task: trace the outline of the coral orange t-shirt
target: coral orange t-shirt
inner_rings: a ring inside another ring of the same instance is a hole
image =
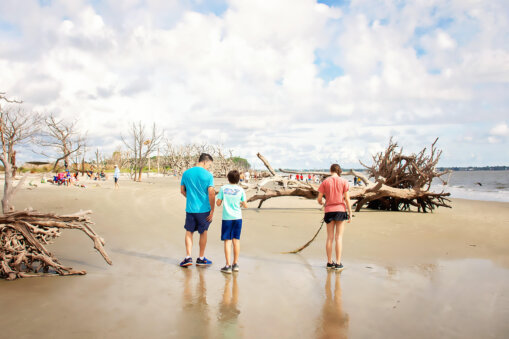
[[[346,212],[346,204],[343,197],[344,193],[349,190],[349,186],[348,181],[338,176],[330,176],[321,183],[318,189],[319,192],[324,194],[326,199],[325,208],[325,213],[332,212]]]

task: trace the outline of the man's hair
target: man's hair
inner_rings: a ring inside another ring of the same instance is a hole
[[[211,155],[207,153],[202,153],[199,158],[198,162],[202,162],[209,161],[213,162],[213,159]]]
[[[330,172],[333,173],[338,173],[336,174],[341,175],[342,171],[342,170],[339,164],[332,164],[330,168]]]
[[[228,176],[227,174],[228,181],[232,184],[238,184],[240,180],[240,175],[239,171],[235,170],[231,170],[233,171],[229,171]]]

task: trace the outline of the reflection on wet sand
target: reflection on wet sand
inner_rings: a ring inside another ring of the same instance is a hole
[[[238,301],[238,294],[239,292],[237,278],[237,274],[225,275],[225,283],[222,300],[220,301],[218,318],[219,322],[219,335],[223,338],[238,338],[242,336],[238,322],[238,317],[240,313],[237,307]],[[233,287],[231,285],[233,280]]]
[[[318,325],[317,333],[317,337],[322,338],[347,338],[349,317],[342,309],[341,274],[330,270],[327,274],[325,289],[325,299]],[[335,279],[334,289],[334,293],[332,293],[332,279]]]
[[[209,308],[207,302],[207,291],[203,269],[182,269],[184,276],[182,298],[183,296],[183,312],[179,312],[179,310],[173,310],[178,314],[180,314],[181,318],[179,322],[179,338],[204,338],[209,337],[209,325],[210,321],[209,312]],[[192,275],[198,274],[199,278],[194,292],[192,288]]]

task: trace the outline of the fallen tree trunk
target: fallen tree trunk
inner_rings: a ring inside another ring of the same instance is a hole
[[[56,275],[84,275],[86,271],[74,270],[70,267],[65,267],[44,247],[54,239],[60,236],[60,229],[77,229],[82,231],[91,238],[94,244],[94,248],[99,252],[107,263],[111,266],[112,262],[104,248],[105,241],[91,228],[92,223],[88,216],[92,211],[83,211],[70,215],[59,215],[48,213],[40,213],[29,210],[6,213],[0,217],[0,277],[11,281],[17,278]]]
[[[417,155],[403,156],[401,151],[396,153],[397,145],[391,140],[387,149],[384,153],[380,153],[374,156],[375,164],[370,167],[366,166],[370,177],[375,179],[374,183],[366,175],[352,170],[342,174],[357,176],[365,185],[350,187],[350,198],[355,201],[355,211],[359,211],[364,205],[374,209],[387,210],[409,210],[412,206],[417,208],[418,212],[432,211],[440,206],[450,208],[448,196],[451,194],[443,192],[437,193],[429,191],[433,179],[438,178],[450,172],[436,172],[435,168],[441,153],[435,149],[436,139],[432,146],[430,155],[425,155],[425,148]],[[256,193],[249,198],[247,202],[260,201],[258,208],[267,200],[277,197],[288,196],[297,196],[315,200],[318,196],[318,185],[289,179],[281,176],[276,173],[265,158],[258,153],[259,157],[273,175],[262,180],[257,185],[243,185],[247,190],[256,189]],[[331,174],[323,172],[308,172],[312,174],[325,176]],[[270,188],[264,187],[271,182],[274,187]],[[285,173],[296,173],[298,172],[279,170]]]

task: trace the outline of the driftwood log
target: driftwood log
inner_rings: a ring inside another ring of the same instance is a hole
[[[441,192],[437,193],[430,191],[431,182],[436,178],[440,179],[449,171],[439,172],[435,170],[441,153],[435,146],[437,140],[432,144],[429,154],[424,149],[416,155],[404,156],[402,150],[398,150],[398,145],[391,140],[386,150],[373,156],[374,163],[371,167],[360,163],[367,168],[366,174],[354,170],[343,172],[343,175],[352,175],[357,177],[362,181],[363,185],[350,187],[350,198],[354,201],[355,211],[359,211],[364,206],[374,209],[387,210],[408,210],[411,206],[416,207],[419,212],[432,211],[438,207],[450,207],[448,197],[450,193]],[[267,168],[271,176],[262,180],[256,184],[245,184],[244,188],[248,190],[255,190],[254,194],[249,198],[248,202],[259,201],[258,209],[268,199],[285,196],[296,196],[315,200],[318,196],[318,185],[290,179],[277,173],[263,156],[258,153],[257,155]],[[308,173],[325,177],[331,174],[326,172],[310,172]],[[298,172],[279,170],[284,173],[296,173]],[[269,183],[273,186],[266,187]]]
[[[95,248],[110,266],[112,262],[104,248],[104,241],[91,227],[92,223],[88,216],[92,211],[83,211],[70,215],[57,215],[26,210],[3,214],[0,218],[0,278],[11,280],[18,278],[57,275],[84,275],[86,271],[74,270],[70,267],[63,266],[48,250],[45,246],[60,235],[61,229],[77,229],[82,231],[92,239]]]

